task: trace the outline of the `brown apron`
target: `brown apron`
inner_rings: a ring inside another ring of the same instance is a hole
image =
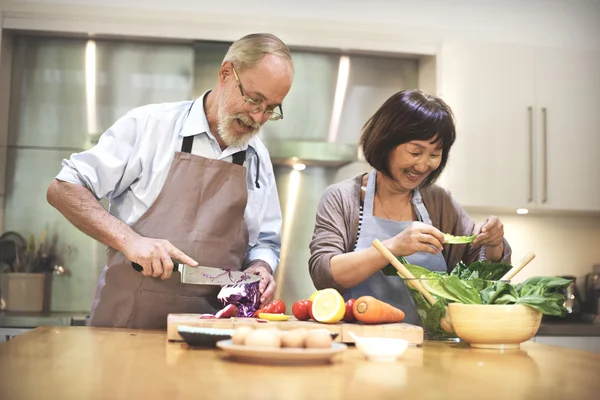
[[[242,166],[246,152],[234,153],[233,163],[201,157],[190,154],[194,136],[184,138],[182,151],[176,153],[163,187],[157,198],[148,210],[131,228],[144,237],[165,239],[204,266],[240,270],[246,254],[249,240],[247,227],[244,220],[244,212],[247,201],[246,168]],[[129,260],[112,248],[107,248],[107,264],[101,275],[89,322],[91,326],[121,327],[139,329],[166,329],[168,313],[215,313],[221,306],[216,297],[221,287],[212,285],[181,284],[179,272],[174,272],[171,278],[163,281],[159,278],[145,276],[133,269]]]

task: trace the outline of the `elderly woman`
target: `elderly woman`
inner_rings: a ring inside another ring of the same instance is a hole
[[[421,324],[407,286],[399,277],[385,275],[381,270],[389,263],[372,245],[373,239],[379,239],[396,256],[403,256],[409,263],[421,266],[433,271],[450,271],[460,260],[468,264],[474,261],[485,259],[510,263],[511,250],[503,235],[503,225],[497,217],[492,216],[476,225],[446,190],[434,184],[446,165],[451,147],[455,140],[455,128],[451,109],[440,99],[417,90],[408,90],[393,94],[365,124],[360,141],[367,161],[374,169],[369,172],[330,186],[323,195],[318,206],[314,233],[310,246],[309,270],[316,289],[334,287],[347,299],[369,295],[402,309],[406,313],[405,323]],[[445,245],[443,233],[461,236],[478,234],[471,245]]]

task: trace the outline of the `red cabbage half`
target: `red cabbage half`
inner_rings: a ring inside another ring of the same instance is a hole
[[[246,284],[226,285],[220,291],[217,297],[220,302],[225,306],[232,304],[238,308],[237,317],[252,317],[255,312],[259,307],[260,303],[260,296],[259,285],[260,281],[250,283]]]

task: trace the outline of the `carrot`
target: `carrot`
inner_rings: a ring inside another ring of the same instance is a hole
[[[404,321],[405,313],[401,310],[389,304],[379,300],[371,296],[362,296],[356,300],[353,306],[353,313],[357,320],[366,324],[392,323]]]

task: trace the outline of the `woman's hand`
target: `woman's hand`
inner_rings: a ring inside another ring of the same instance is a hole
[[[384,241],[384,245],[396,256],[408,256],[418,252],[426,252],[436,254],[443,250],[444,236],[439,230],[432,226],[421,222],[413,222],[410,226],[392,238]]]
[[[473,230],[473,234],[477,234],[477,237],[473,240],[473,245],[480,246],[484,246],[486,249],[486,258],[492,261],[499,261],[502,257],[504,248],[503,241],[504,234],[503,225],[499,218],[495,216],[491,216],[483,222],[478,223]]]

